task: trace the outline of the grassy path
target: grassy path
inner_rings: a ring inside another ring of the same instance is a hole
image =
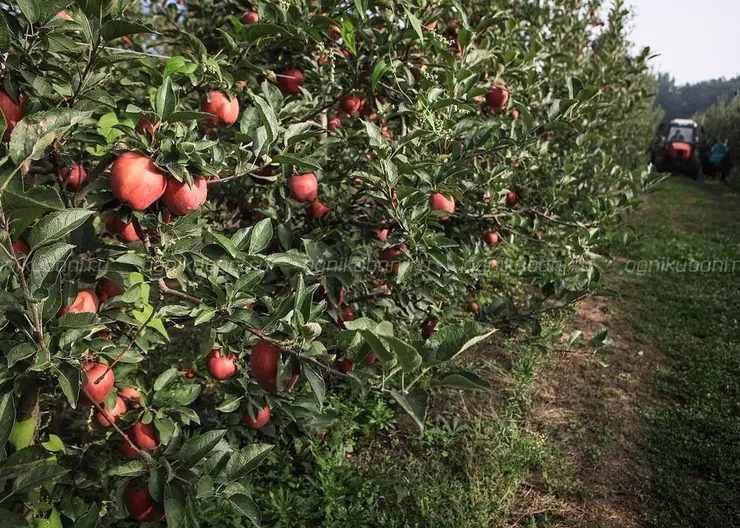
[[[537,381],[537,397],[530,427],[546,433],[553,463],[562,477],[539,490],[538,500],[543,512],[520,526],[693,527],[740,527],[740,198],[721,185],[674,178],[648,198],[647,205],[629,221],[635,237],[622,251],[624,258],[609,281],[616,295],[583,302],[573,325],[590,333],[606,327],[613,342],[607,351],[566,350],[551,357],[551,368]]]

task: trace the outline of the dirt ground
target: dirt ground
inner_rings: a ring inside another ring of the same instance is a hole
[[[642,435],[635,405],[650,399],[646,378],[650,370],[661,361],[660,352],[646,344],[621,317],[628,306],[614,298],[594,297],[581,302],[570,328],[583,331],[587,340],[601,329],[607,329],[611,343],[604,349],[562,347],[554,352],[546,370],[538,378],[532,410],[527,420],[527,427],[533,432],[547,434],[555,453],[553,463],[555,467],[562,463],[563,476],[551,475],[538,483],[529,483],[517,499],[514,511],[521,512],[521,521],[544,516],[543,526],[628,528],[642,526],[641,517],[648,494],[650,470],[638,447]],[[532,526],[515,521],[511,526]]]

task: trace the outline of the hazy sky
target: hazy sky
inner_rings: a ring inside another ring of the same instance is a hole
[[[673,75],[678,83],[690,83],[724,76],[730,78],[740,74],[740,0],[628,0],[636,14],[630,39],[641,47],[649,46],[653,54],[661,54],[651,62],[653,67]]]

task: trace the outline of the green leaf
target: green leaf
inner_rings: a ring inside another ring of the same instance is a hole
[[[312,124],[308,122],[303,122],[299,123],[291,124],[286,130],[283,137],[285,147],[289,147],[297,142],[308,137],[315,135],[318,132],[312,131]]]
[[[83,209],[68,209],[63,211],[58,211],[50,213],[42,218],[34,227],[28,236],[27,241],[31,248],[34,249],[64,237],[75,229],[82,225],[94,212]]]
[[[35,187],[27,191],[17,192],[9,188],[4,191],[2,195],[3,202],[6,212],[10,213],[14,216],[25,214],[32,214],[41,213],[47,210],[65,210],[64,205],[56,189],[48,187]]]
[[[491,336],[496,331],[492,329],[488,330],[478,323],[465,323],[465,324],[454,326],[446,326],[439,330],[429,343],[433,345],[439,343],[436,353],[436,359],[440,361],[450,361],[469,348]]]
[[[44,281],[49,274],[59,274],[62,267],[70,255],[75,246],[64,243],[60,243],[42,247],[33,254],[30,265],[31,271],[28,281],[29,292],[34,293],[43,285]]]
[[[178,375],[178,371],[175,367],[171,367],[160,374],[155,381],[153,387],[155,391],[159,391],[166,387],[176,379]]]
[[[108,476],[131,477],[140,476],[146,472],[146,464],[141,460],[133,460],[112,468],[107,472]]]
[[[197,65],[181,56],[174,56],[169,59],[167,63],[163,74],[166,78],[168,76],[173,76],[178,73],[193,73],[197,69]]]
[[[37,349],[36,346],[29,343],[22,343],[17,345],[10,350],[7,355],[7,359],[8,367],[11,368],[14,364],[35,354]]]
[[[15,422],[16,413],[12,393],[8,392],[0,396],[0,451],[7,442],[9,438]]]
[[[180,484],[176,481],[172,481],[165,485],[164,496],[164,502],[166,519],[168,528],[182,528],[188,526],[185,506],[185,494]]]
[[[422,358],[418,351],[412,346],[394,337],[387,336],[383,338],[391,347],[398,358],[400,364],[404,372],[411,372],[417,369],[421,364]]]
[[[13,36],[13,35],[4,16],[0,15],[0,53],[8,52]],[[6,124],[4,116],[0,111],[0,138],[4,135]]]
[[[326,391],[325,384],[323,377],[310,367],[304,366],[303,370],[315,396],[320,410],[324,407],[323,406]]]
[[[99,525],[100,519],[100,512],[99,507],[97,503],[93,503],[85,514],[79,517],[74,525],[74,528],[95,528]]]
[[[388,141],[382,133],[381,129],[376,125],[369,120],[365,120],[364,123],[367,133],[370,139],[370,145],[374,147],[380,147],[387,146]]]
[[[370,330],[362,330],[361,333],[363,337],[370,347],[376,354],[377,357],[384,369],[393,368],[397,362],[396,358],[393,354],[387,347],[383,341]]]
[[[413,389],[409,394],[403,395],[394,389],[391,389],[391,394],[401,406],[411,417],[423,433],[427,410],[428,394],[420,389]]]
[[[60,11],[74,3],[72,0],[18,0],[17,3],[25,17],[32,23],[41,22],[45,22],[54,17]]]
[[[421,43],[423,44],[424,40],[423,30],[421,24],[419,20],[415,15],[410,12],[406,6],[404,6],[404,11],[412,27],[417,34]]]
[[[239,480],[258,467],[267,457],[274,447],[273,445],[265,444],[251,444],[246,447],[233,453],[229,459],[223,471],[223,476],[226,481],[235,481]]]
[[[144,33],[153,33],[152,29],[140,23],[125,19],[118,19],[114,20],[108,20],[101,26],[100,33],[101,38],[107,41],[111,41],[123,36],[127,36]]]
[[[37,425],[37,420],[33,416],[24,420],[17,422],[14,424],[9,438],[10,442],[16,450],[21,450],[29,446],[33,440]]]
[[[477,390],[490,391],[491,389],[489,382],[482,378],[471,372],[460,372],[458,373],[449,374],[440,380],[433,382],[437,386],[450,387],[464,390],[468,389],[473,390]]]
[[[230,413],[235,411],[239,408],[242,398],[232,395],[228,395],[225,399],[216,409],[217,411],[225,413]]]
[[[255,527],[259,527],[261,522],[261,515],[257,506],[249,496],[245,494],[234,494],[228,500],[236,512],[246,517]]]
[[[60,437],[54,434],[50,434],[48,442],[43,442],[42,445],[47,451],[52,452],[57,452],[66,453],[66,449],[64,443]]]
[[[376,89],[377,84],[387,70],[388,69],[388,65],[385,60],[386,59],[381,59],[375,66],[371,75],[371,88],[374,93]]]
[[[31,469],[29,472],[19,475],[15,480],[12,487],[14,493],[24,493],[39,487],[49,482],[54,481],[69,472],[69,470],[56,465],[48,464],[44,464]]]
[[[79,396],[80,388],[80,382],[81,374],[79,370],[73,366],[67,363],[62,363],[56,373],[59,384],[70,405],[73,409],[76,408]]]
[[[281,164],[295,167],[300,170],[302,169],[315,170],[321,170],[321,166],[318,161],[311,158],[303,158],[288,154],[281,154],[274,157],[273,161]]]
[[[212,430],[200,435],[188,439],[183,445],[180,451],[179,458],[187,467],[191,467],[196,464],[208,454],[217,445],[227,432],[226,430]]]
[[[165,122],[174,111],[177,105],[177,100],[170,77],[165,77],[162,84],[157,90],[155,98],[155,111]]]
[[[65,136],[73,126],[89,117],[90,112],[83,112],[68,108],[59,108],[32,114],[21,120],[14,129],[10,139],[9,152],[14,164],[19,165],[27,159],[37,160],[41,158],[46,148],[56,140]]]
[[[313,274],[306,262],[298,257],[297,255],[285,253],[274,253],[267,256],[266,260],[276,267],[293,268],[302,270],[308,274],[313,275]]]
[[[273,109],[267,101],[262,97],[258,95],[255,95],[254,100],[257,106],[257,109],[259,114],[268,134],[269,141],[272,142],[277,138],[279,132],[278,121]]]
[[[346,46],[353,55],[357,54],[355,38],[355,28],[350,17],[346,16],[343,20],[341,28],[341,35],[344,46]]]
[[[249,250],[249,254],[257,254],[269,246],[273,236],[272,222],[270,218],[265,218],[256,224],[252,229],[250,237]]]

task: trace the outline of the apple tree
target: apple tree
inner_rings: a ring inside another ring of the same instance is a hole
[[[292,439],[327,429],[337,417],[323,407],[326,394],[349,383],[359,401],[368,390],[383,393],[423,429],[429,393],[442,388],[492,390],[488,382],[459,363],[466,350],[496,333],[522,329],[537,334],[541,313],[573,303],[601,285],[600,270],[622,213],[636,204],[651,113],[645,53],[634,54],[623,37],[628,14],[620,1],[602,22],[600,1],[307,1],[22,0],[0,3],[0,229],[3,290],[0,303],[0,509],[6,526],[110,526],[131,519],[185,526],[197,517],[201,501],[216,502],[258,525],[260,515],[251,496],[250,475],[274,449],[289,448]]]

